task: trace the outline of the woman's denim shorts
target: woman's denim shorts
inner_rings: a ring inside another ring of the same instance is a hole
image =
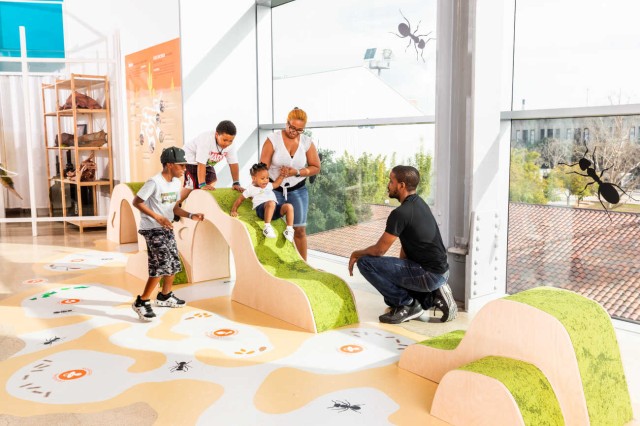
[[[306,186],[300,188],[293,191],[288,191],[287,196],[287,200],[285,201],[283,193],[274,190],[276,196],[278,205],[285,203],[289,203],[293,205],[294,211],[294,227],[306,227],[309,199],[308,190]]]

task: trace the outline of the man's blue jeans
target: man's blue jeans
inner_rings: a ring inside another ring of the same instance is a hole
[[[447,282],[449,275],[449,270],[443,274],[437,274],[426,271],[417,263],[411,260],[392,257],[385,257],[363,256],[356,261],[360,272],[383,296],[386,304],[391,307],[411,305],[416,293],[424,295],[428,293],[435,291]]]

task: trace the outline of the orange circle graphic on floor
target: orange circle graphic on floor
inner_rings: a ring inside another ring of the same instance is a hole
[[[73,304],[78,303],[81,301],[78,299],[65,299],[60,302],[62,304]]]
[[[229,329],[218,329],[213,332],[214,335],[220,337],[226,337],[231,336],[237,333],[237,331]]]
[[[59,374],[57,377],[59,379],[65,381],[75,380],[83,377],[88,374],[88,371],[84,369],[75,369],[73,370],[69,370]]]
[[[364,348],[358,345],[355,345],[351,344],[349,345],[345,345],[339,348],[341,352],[350,354],[362,352]]]
[[[24,283],[22,284],[34,284],[43,283],[47,281],[48,280],[42,279],[30,279],[22,282]]]

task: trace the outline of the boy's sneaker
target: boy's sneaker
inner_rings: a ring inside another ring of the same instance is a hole
[[[419,301],[415,299],[414,300],[411,305],[405,306],[392,307],[388,313],[384,314],[379,317],[379,321],[382,323],[393,324],[397,324],[414,319],[419,317],[423,314],[423,310]]]
[[[287,227],[284,231],[283,234],[285,237],[289,242],[293,242],[294,236],[294,232],[293,228],[291,228]]]
[[[275,238],[277,237],[275,231],[271,225],[267,225],[263,230],[263,235],[267,238]]]
[[[159,292],[155,301],[156,306],[164,307],[181,308],[186,305],[185,301],[180,299],[175,296],[173,292],[168,293],[170,294],[164,295],[163,293]]]
[[[458,313],[457,305],[452,295],[451,289],[447,282],[445,284],[433,292],[433,301],[434,307],[438,308],[443,312],[443,316],[441,318],[441,322],[447,322],[452,320],[456,318]]]
[[[132,309],[139,315],[140,320],[148,322],[153,321],[156,316],[152,308],[150,300],[142,300],[139,295],[138,295],[135,301],[132,305]]]

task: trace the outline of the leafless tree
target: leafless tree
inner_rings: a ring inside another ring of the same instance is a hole
[[[555,138],[545,138],[540,144],[540,152],[542,160],[548,163],[549,168],[553,169],[559,162],[569,162],[572,152],[572,144],[566,140],[563,140]]]
[[[638,171],[640,167],[640,145],[637,140],[631,140],[630,135],[631,124],[629,119],[619,116],[614,117],[594,117],[589,119],[587,123],[590,132],[587,144],[589,151],[585,156],[585,145],[575,145],[575,155],[579,158],[584,156],[592,161],[595,152],[595,162],[594,166],[599,176],[605,170],[602,180],[618,185],[627,191],[640,185],[640,175]],[[627,200],[622,193],[622,200]]]

